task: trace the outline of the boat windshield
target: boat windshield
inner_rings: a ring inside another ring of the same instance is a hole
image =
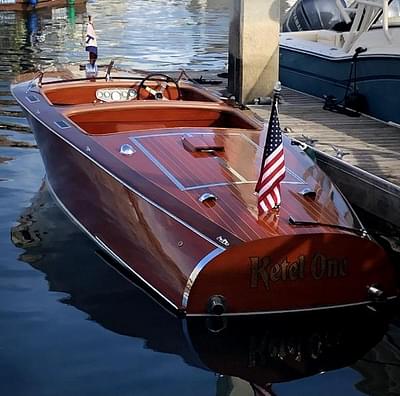
[[[400,0],[394,0],[390,3],[389,8],[389,17],[400,17]]]
[[[394,0],[390,3],[389,8],[388,16],[389,20],[389,25],[400,25],[400,0]],[[380,19],[379,23],[382,24],[382,19]]]
[[[399,25],[400,23],[400,0],[393,0],[389,2],[388,11],[388,22],[389,26],[392,25]],[[383,24],[383,16],[381,13],[378,18],[374,24],[373,23],[373,27],[381,27]]]
[[[391,34],[389,30],[390,25],[397,25],[400,21],[396,14],[399,15],[399,0],[368,0],[355,0],[350,7],[344,7],[340,0],[336,0],[336,3],[339,8],[342,15],[348,24],[351,20],[351,26],[342,49],[347,52],[351,50],[353,45],[360,36],[362,34],[370,29],[381,28],[388,41],[391,42]]]

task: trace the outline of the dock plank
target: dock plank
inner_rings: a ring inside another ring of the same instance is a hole
[[[352,117],[323,109],[323,100],[283,87],[282,92],[282,102],[279,107],[281,128],[290,128],[288,135],[301,141],[314,140],[314,148],[334,157],[336,153],[334,146],[346,153],[343,157],[344,161],[365,171],[400,186],[400,128],[395,127],[363,115],[359,117]],[[251,110],[263,118],[268,119],[271,106],[250,106]]]

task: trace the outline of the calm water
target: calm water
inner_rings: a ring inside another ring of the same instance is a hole
[[[18,72],[65,62],[82,62],[87,58],[81,45],[87,13],[93,15],[98,38],[101,64],[115,58],[117,65],[126,67],[165,70],[182,67],[195,70],[222,70],[227,60],[227,37],[230,0],[148,0],[90,2],[85,6],[42,10],[27,14],[11,12],[0,13],[0,316],[0,395],[220,395],[400,395],[400,341],[399,320],[395,317],[389,321],[366,312],[346,316],[310,318],[306,316],[280,320],[264,319],[220,322],[180,320],[174,317],[105,263],[92,243],[57,208],[42,183],[44,172],[40,156],[26,122],[9,93],[9,81]]]

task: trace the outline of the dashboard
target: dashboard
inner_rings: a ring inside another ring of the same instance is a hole
[[[133,88],[124,88],[104,88],[96,90],[96,99],[103,102],[126,101],[132,100],[137,98],[137,90]]]

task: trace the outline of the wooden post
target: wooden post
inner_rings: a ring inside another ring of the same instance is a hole
[[[240,103],[250,103],[257,97],[271,95],[279,74],[279,42],[280,20],[280,0],[233,0],[229,36],[229,59],[228,72],[229,76],[228,89]]]

